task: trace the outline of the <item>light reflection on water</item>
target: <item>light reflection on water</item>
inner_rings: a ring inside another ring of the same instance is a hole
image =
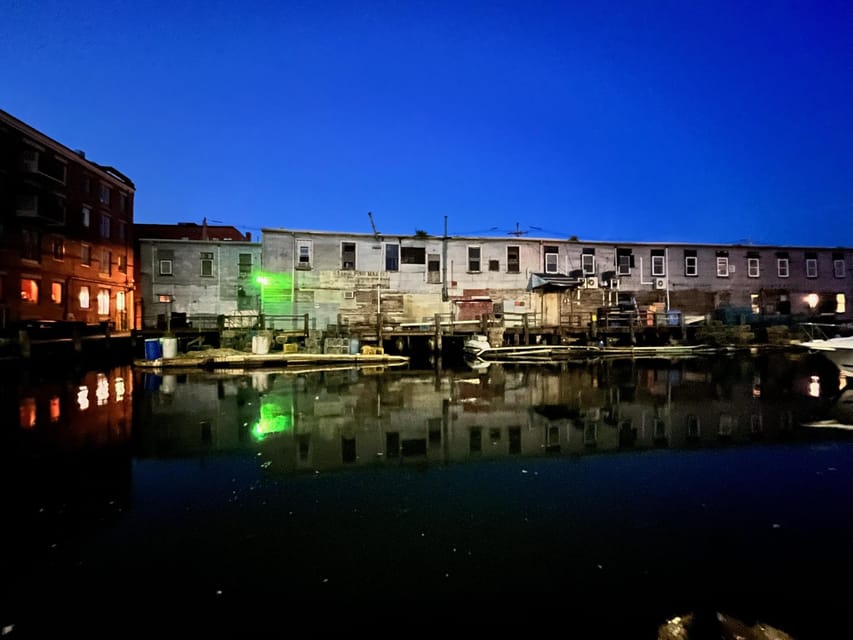
[[[216,615],[239,617],[240,603],[276,599],[350,602],[400,600],[459,602],[504,596],[520,606],[533,599],[548,606],[571,606],[575,620],[594,617],[649,638],[665,619],[703,606],[764,620],[801,639],[835,624],[830,613],[842,613],[841,597],[830,586],[838,572],[850,571],[852,452],[848,431],[801,428],[801,423],[828,418],[851,421],[836,371],[821,360],[775,353],[761,356],[668,362],[636,360],[548,366],[495,365],[475,370],[342,370],[302,374],[281,370],[156,375],[127,368],[81,374],[70,380],[23,379],[3,390],[4,429],[3,504],[13,537],[4,560],[4,623],[27,629],[29,595],[100,604],[75,611],[87,625],[125,606],[131,595],[144,603],[178,598],[215,606]],[[251,618],[260,626],[274,624],[262,609]]]

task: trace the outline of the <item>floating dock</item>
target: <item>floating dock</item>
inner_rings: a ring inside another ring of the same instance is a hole
[[[380,354],[338,354],[296,353],[279,351],[260,354],[250,353],[229,349],[209,349],[196,352],[178,353],[173,357],[160,357],[152,359],[136,359],[133,363],[134,367],[151,370],[196,368],[203,369],[270,367],[307,367],[321,365],[377,366],[396,366],[408,364],[409,360],[408,356]]]

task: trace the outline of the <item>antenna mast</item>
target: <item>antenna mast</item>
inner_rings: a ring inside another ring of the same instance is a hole
[[[379,241],[379,234],[376,228],[373,217],[372,212],[369,211],[368,214],[375,239]]]

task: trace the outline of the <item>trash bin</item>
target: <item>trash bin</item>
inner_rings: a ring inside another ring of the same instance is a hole
[[[162,338],[162,358],[174,358],[177,356],[177,352],[178,342],[177,338],[170,337],[168,338]]]
[[[145,339],[145,358],[148,360],[155,360],[159,359],[163,356],[161,343],[160,343],[159,339]]]
[[[356,338],[351,338],[349,341],[349,355],[357,355],[359,352],[359,340]]]
[[[270,343],[270,336],[263,334],[259,334],[252,337],[252,353],[264,355],[269,353]]]

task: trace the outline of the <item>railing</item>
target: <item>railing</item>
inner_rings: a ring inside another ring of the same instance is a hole
[[[229,329],[260,329],[296,333],[307,335],[309,331],[309,314],[295,315],[269,315],[252,312],[225,315],[207,314],[201,314],[187,315],[184,327],[172,327],[202,331],[209,330],[213,331]]]

